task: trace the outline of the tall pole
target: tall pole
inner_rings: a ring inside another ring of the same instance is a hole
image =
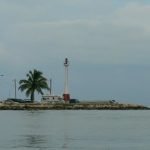
[[[14,81],[14,89],[15,91],[14,90],[15,94],[15,100],[17,98],[16,87],[16,79],[12,80]]]
[[[49,80],[50,84],[49,82],[50,86],[50,90],[49,88],[50,94],[51,96],[52,92],[52,79]]]
[[[69,94],[68,83],[68,66],[65,66],[65,85],[64,94]]]
[[[0,77],[3,77],[5,75],[1,74],[0,73]]]
[[[65,84],[64,91],[63,98],[65,102],[69,102],[70,100],[70,96],[68,88],[68,71],[69,63],[68,58],[65,58],[64,66],[65,68]]]

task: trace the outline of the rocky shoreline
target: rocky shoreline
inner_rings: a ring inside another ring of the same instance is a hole
[[[145,106],[133,104],[107,104],[93,103],[95,104],[85,103],[69,104],[47,104],[37,103],[39,104],[33,103],[27,103],[23,104],[19,103],[8,103],[10,104],[1,103],[0,106],[0,110],[150,110],[150,108]]]

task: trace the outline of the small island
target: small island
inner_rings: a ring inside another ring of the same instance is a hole
[[[70,103],[36,103],[27,103],[9,102],[1,102],[0,105],[0,110],[150,110],[150,108],[142,105],[135,104],[131,104],[113,103],[109,102],[105,103],[101,102],[88,102]]]
[[[44,77],[42,72],[38,70],[34,69],[32,72],[30,69],[29,73],[26,74],[26,78],[23,79],[19,81],[19,85],[20,85],[18,89],[22,92],[25,91],[26,97],[30,97],[31,98],[27,100],[17,99],[15,93],[15,98],[11,98],[0,102],[0,110],[150,110],[150,108],[142,105],[134,104],[125,104],[117,102],[114,100],[100,101],[96,101],[94,102],[93,100],[89,101],[73,99],[70,98],[70,94],[68,90],[68,70],[69,62],[67,58],[66,58],[64,63],[65,71],[65,87],[64,91],[63,96],[60,96],[56,95],[54,97],[51,93],[51,84],[48,86],[46,77]],[[41,102],[36,102],[35,99],[35,92],[42,95],[42,97]],[[50,91],[50,95],[45,95],[44,96],[43,89],[46,90]]]

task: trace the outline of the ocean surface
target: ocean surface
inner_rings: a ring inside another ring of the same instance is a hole
[[[137,110],[131,111],[121,111],[117,110],[113,111],[108,110],[104,111],[98,110],[62,110],[26,111],[0,111],[0,150],[150,150],[150,111]]]

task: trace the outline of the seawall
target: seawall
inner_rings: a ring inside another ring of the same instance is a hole
[[[18,103],[8,103],[10,104],[1,103],[0,106],[0,110],[150,110],[150,108],[145,106],[133,104],[102,104],[96,103],[92,104],[88,103],[67,104],[41,104],[28,103],[24,104]]]

